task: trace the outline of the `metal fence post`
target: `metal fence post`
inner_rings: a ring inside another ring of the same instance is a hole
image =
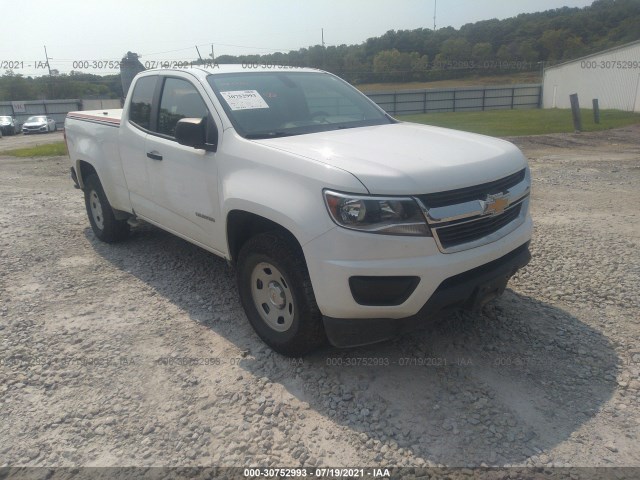
[[[424,93],[423,106],[423,113],[427,113],[427,92],[425,89]]]
[[[600,117],[599,100],[597,99],[593,99],[592,101],[593,105],[593,109],[594,121],[597,124],[601,123],[600,122]]]
[[[511,109],[514,109],[515,90],[515,88],[512,88],[511,97]]]
[[[453,92],[453,112],[456,112],[456,89],[454,89]]]
[[[482,111],[485,111],[485,107],[486,93],[486,87],[484,87],[482,91]]]
[[[542,108],[543,100],[543,85],[540,85],[538,88],[538,108]]]
[[[580,111],[578,96],[577,94],[570,95],[570,99],[574,128],[576,132],[582,132],[582,127]]]

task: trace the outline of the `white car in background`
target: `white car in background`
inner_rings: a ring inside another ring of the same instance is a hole
[[[22,130],[23,134],[34,133],[46,133],[54,131],[57,131],[57,126],[55,120],[43,115],[38,115],[29,117],[23,125]]]

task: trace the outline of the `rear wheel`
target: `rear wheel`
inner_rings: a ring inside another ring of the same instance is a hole
[[[88,217],[93,231],[97,238],[104,242],[111,243],[125,239],[128,235],[129,231],[129,225],[126,220],[117,220],[96,174],[89,174],[84,181],[84,185],[85,203]]]
[[[237,279],[241,302],[251,325],[262,340],[277,352],[287,356],[299,356],[309,353],[324,344],[326,340],[321,314],[317,306],[303,254],[298,246],[284,236],[275,231],[258,235],[249,240],[242,248],[238,258]]]

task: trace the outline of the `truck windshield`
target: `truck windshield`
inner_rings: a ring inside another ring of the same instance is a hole
[[[392,119],[379,109],[376,105],[345,82],[329,74],[318,72],[242,72],[237,73],[209,75],[208,81],[238,133],[246,138],[255,139],[297,135],[324,131],[394,123]]]

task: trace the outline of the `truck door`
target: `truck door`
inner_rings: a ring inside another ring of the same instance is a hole
[[[161,78],[158,115],[156,128],[147,136],[145,146],[147,169],[151,185],[151,197],[154,204],[154,220],[164,227],[218,252],[225,251],[224,223],[220,218],[220,210],[218,190],[218,168],[219,154],[178,144],[174,138],[176,123],[183,118],[204,118],[211,128],[215,126],[212,110],[205,101],[204,91],[200,90],[190,79],[171,76]]]
[[[136,214],[145,217],[153,216],[153,206],[145,152],[146,140],[151,124],[153,99],[155,94],[159,77],[157,75],[140,77],[135,83],[128,109],[123,114],[119,131],[119,148],[122,166],[129,191],[131,204]]]

